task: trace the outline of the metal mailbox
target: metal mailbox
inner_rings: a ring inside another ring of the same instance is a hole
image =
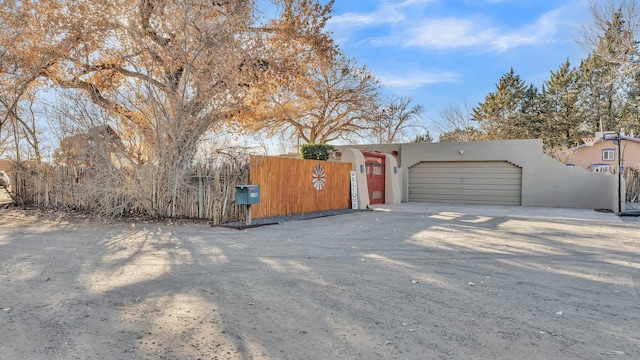
[[[259,203],[260,199],[260,185],[239,185],[235,187],[236,191],[236,203],[241,204],[250,205]]]

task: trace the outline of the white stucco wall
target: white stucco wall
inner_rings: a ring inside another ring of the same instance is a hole
[[[348,162],[352,164],[352,170],[356,172],[357,193],[358,203],[358,209],[366,209],[370,206],[369,198],[366,175],[366,171],[363,172],[361,166],[364,167],[365,163],[365,158],[360,150],[351,148],[345,148],[340,150],[341,152],[341,162]]]
[[[401,189],[402,187],[402,172],[398,165],[395,157],[389,154],[387,154],[385,158],[385,204],[397,204],[401,203],[402,199]]]

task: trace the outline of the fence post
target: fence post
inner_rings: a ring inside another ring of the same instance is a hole
[[[202,173],[202,166],[198,166],[197,172],[199,189],[198,190],[198,217],[200,218],[204,218],[205,214],[204,207],[204,187]]]

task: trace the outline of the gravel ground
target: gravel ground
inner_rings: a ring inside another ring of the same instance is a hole
[[[213,228],[207,224],[110,223],[80,218],[55,218],[27,211],[0,209],[0,360],[137,359],[322,360],[326,359],[505,360],[517,359],[548,360],[562,359],[581,360],[640,359],[640,245],[639,224],[471,216],[452,212],[430,214],[363,211],[242,230]]]
[[[446,211],[433,214],[363,211],[241,230],[214,227],[205,223],[183,224],[119,222],[28,211],[0,209],[0,360],[135,359],[322,360],[326,359],[477,360],[579,360],[640,359],[640,223],[511,218]]]

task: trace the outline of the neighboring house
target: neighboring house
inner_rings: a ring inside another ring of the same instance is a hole
[[[102,125],[90,129],[85,133],[80,134],[64,138],[61,142],[58,154],[60,161],[72,166],[89,166],[106,163],[117,164],[124,156],[125,148],[119,136],[114,129],[107,125]]]
[[[580,167],[590,171],[597,172],[613,173],[617,172],[620,159],[623,167],[629,167],[640,168],[640,139],[622,135],[620,137],[620,147],[618,144],[617,134],[607,134],[604,139],[601,137],[592,138],[584,144],[575,148],[569,150],[568,154],[564,163],[568,166]]]

